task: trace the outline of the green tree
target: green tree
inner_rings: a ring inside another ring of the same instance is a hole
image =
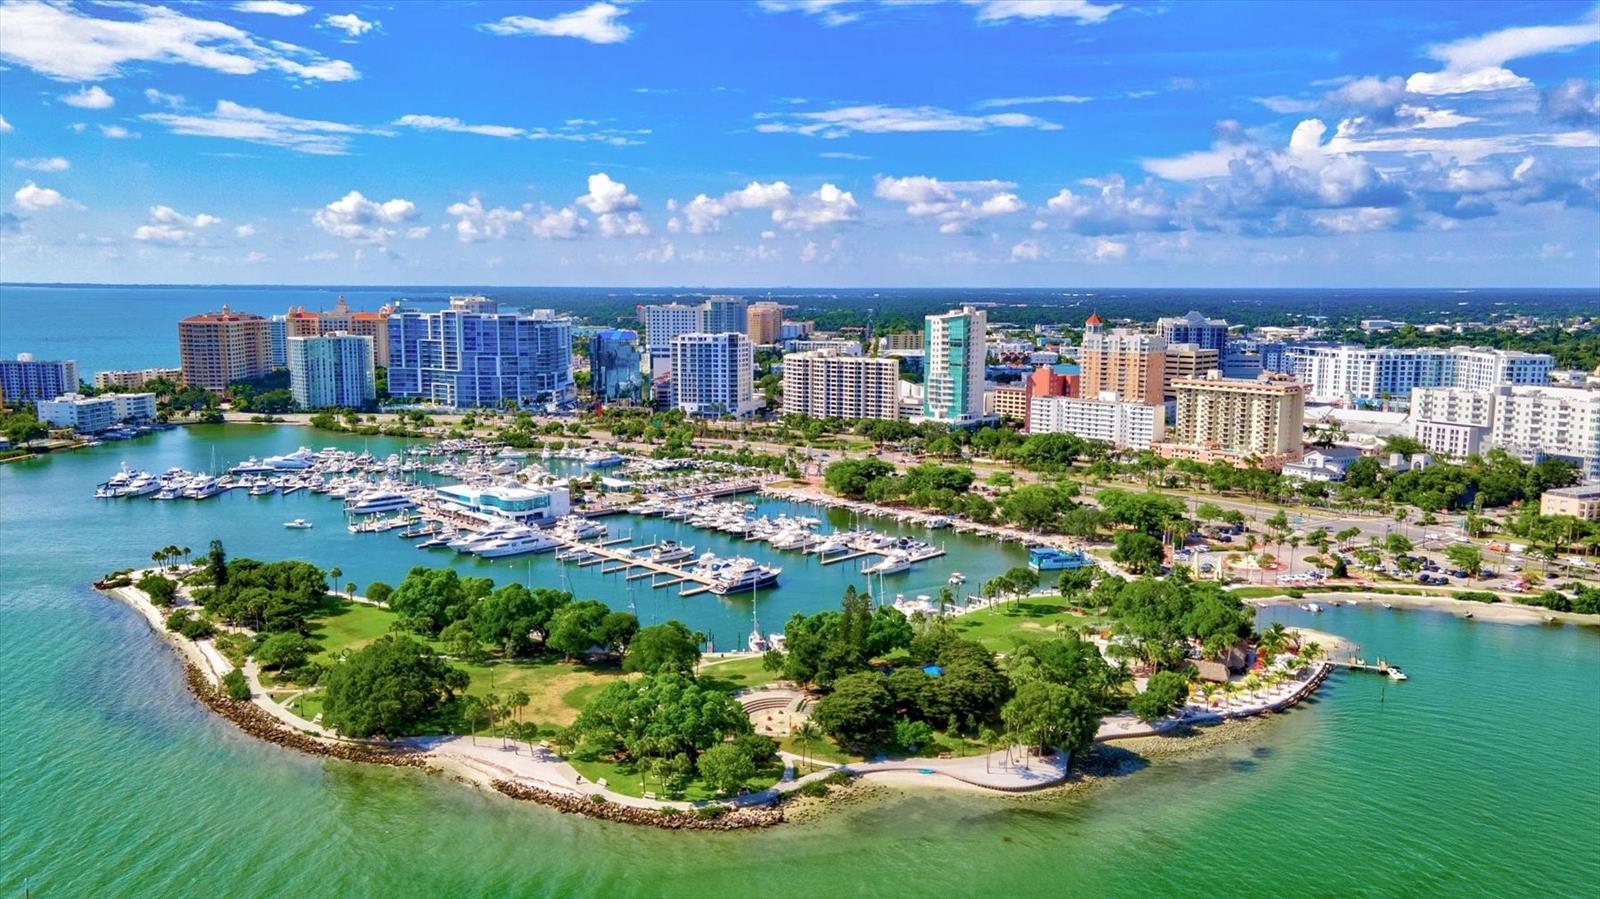
[[[568,660],[588,652],[591,648],[604,646],[600,628],[610,611],[603,603],[593,600],[584,600],[567,604],[554,614],[546,644],[563,654],[564,658]]]
[[[469,680],[466,673],[445,663],[429,646],[404,636],[385,635],[349,655],[343,663],[332,667],[325,676],[323,721],[343,735],[358,737],[383,736],[396,737],[411,733],[417,725],[434,716]]]
[[[254,654],[258,662],[264,666],[281,671],[303,667],[316,646],[297,633],[278,633],[265,638],[256,649]]]
[[[1483,567],[1484,556],[1481,548],[1471,544],[1453,544],[1444,550],[1446,557],[1460,569],[1475,577]]]
[[[1120,531],[1114,539],[1114,547],[1111,554],[1112,559],[1134,573],[1145,573],[1158,569],[1164,560],[1164,547],[1160,540],[1146,533],[1138,531]]]
[[[375,581],[367,585],[365,597],[373,602],[381,604],[386,604],[394,589],[387,583],[380,581]]]
[[[151,603],[158,607],[167,607],[172,605],[176,597],[177,591],[177,586],[176,582],[159,574],[152,573],[141,577],[135,586],[149,597]]]
[[[211,583],[219,588],[226,583],[228,574],[226,553],[220,540],[214,539],[210,542],[208,557],[208,567]]]
[[[1094,702],[1080,688],[1036,680],[1021,685],[1003,708],[1002,717],[1008,730],[1041,751],[1047,751],[1052,747],[1059,747],[1075,753],[1087,750],[1099,728],[1099,712]]]
[[[663,671],[687,674],[693,672],[701,655],[699,645],[691,631],[678,620],[670,620],[662,624],[641,629],[633,639],[622,666],[625,671],[653,673]]]
[[[720,795],[732,795],[756,774],[756,764],[741,747],[733,743],[722,743],[708,749],[700,755],[697,764],[701,777]]]
[[[222,679],[222,685],[228,696],[235,701],[245,701],[250,699],[252,694],[248,681],[241,669],[236,668],[229,671]]]
[[[1164,670],[1155,673],[1149,679],[1145,690],[1135,695],[1129,702],[1129,709],[1142,721],[1151,722],[1171,714],[1187,696],[1188,682],[1186,676],[1174,671]]]
[[[868,745],[883,743],[892,731],[892,700],[880,674],[870,672],[843,675],[834,682],[832,691],[817,702],[811,717],[824,732],[844,743]]]

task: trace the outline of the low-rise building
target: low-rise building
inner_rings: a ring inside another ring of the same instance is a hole
[[[1125,402],[1119,401],[1114,393],[1104,393],[1098,398],[1082,398],[1066,396],[1033,396],[1029,402],[1029,430],[1030,434],[1069,433],[1085,439],[1102,441],[1118,448],[1133,449],[1147,449],[1164,437],[1165,429],[1165,405]]]
[[[1351,464],[1361,457],[1361,452],[1353,448],[1338,447],[1322,448],[1318,447],[1307,451],[1299,461],[1285,463],[1282,468],[1282,474],[1287,477],[1316,482],[1334,483],[1343,481],[1347,470]]]
[[[1546,490],[1540,497],[1540,511],[1542,515],[1551,516],[1561,515],[1574,517],[1587,521],[1600,521],[1600,485],[1588,485]]]
[[[459,484],[436,488],[437,499],[473,517],[510,519],[522,524],[546,525],[571,513],[570,490],[564,486],[527,487],[523,486],[490,486],[484,487]]]
[[[1029,416],[1028,404],[1029,400],[1028,390],[1025,386],[998,386],[985,392],[985,414],[1013,419],[1017,421],[1026,422]]]
[[[785,347],[787,354],[818,352],[835,353],[842,355],[859,356],[863,355],[863,347],[859,341],[846,339],[798,339],[786,342]]]
[[[142,423],[154,420],[156,413],[156,398],[154,393],[108,394],[90,397],[71,392],[50,400],[39,401],[36,407],[39,420],[57,427],[72,428],[81,433],[89,434],[101,432],[121,423]]]
[[[180,368],[150,368],[139,370],[113,370],[97,372],[94,377],[93,386],[98,390],[111,387],[124,388],[138,388],[151,381],[166,380],[176,383],[180,381],[182,373]]]

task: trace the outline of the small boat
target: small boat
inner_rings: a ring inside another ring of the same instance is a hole
[[[951,585],[958,585],[963,584],[966,580],[966,576],[960,572],[953,572],[949,577],[947,582]]]
[[[1316,603],[1307,603],[1300,606],[1302,610],[1314,613],[1320,613],[1322,610],[1320,606]]]
[[[1397,666],[1393,665],[1389,665],[1385,672],[1392,680],[1401,681],[1408,680],[1407,675]]]
[[[1392,609],[1393,607],[1391,603],[1384,600],[1381,604],[1383,608]]]
[[[310,529],[314,527],[314,524],[302,518],[296,518],[283,524],[283,527],[289,529]]]
[[[1469,611],[1464,614],[1463,618],[1470,620],[1475,618],[1474,612]]]

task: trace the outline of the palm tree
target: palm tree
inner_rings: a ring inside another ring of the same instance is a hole
[[[181,548],[181,553],[184,559],[185,564],[188,565],[191,555],[191,549],[186,546]]]
[[[1257,643],[1258,654],[1262,655],[1269,659],[1283,653],[1289,646],[1293,636],[1280,622],[1273,622],[1262,634]]]
[[[508,698],[508,705],[518,721],[520,721],[522,709],[530,702],[530,696],[525,692],[521,690],[516,690],[511,693]]]
[[[809,753],[814,740],[821,739],[822,733],[820,727],[807,718],[794,730],[794,736],[802,749],[802,767],[809,767]]]
[[[338,579],[342,576],[343,572],[337,565],[328,570],[328,576],[333,585],[333,592],[337,594],[338,590]]]
[[[152,562],[156,563],[158,567],[163,567],[165,556],[165,549],[159,549],[152,552],[150,557]]]
[[[462,699],[462,711],[468,720],[469,732],[471,736],[472,745],[476,746],[476,720],[484,711],[484,702],[480,697],[468,695]]]

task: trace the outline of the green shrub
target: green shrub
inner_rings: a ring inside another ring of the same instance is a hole
[[[1484,591],[1456,591],[1451,595],[1457,600],[1487,603],[1494,603],[1499,601],[1499,597],[1492,593]]]
[[[589,800],[592,804],[601,805],[605,804],[607,801],[606,797],[602,794],[597,793],[589,795]]]
[[[830,785],[845,785],[849,783],[850,779],[849,774],[841,770],[836,769],[822,780],[823,783]]]
[[[718,805],[708,805],[695,808],[694,813],[698,818],[706,820],[714,820],[724,815],[728,810],[726,806]]]
[[[159,607],[171,606],[176,596],[177,586],[175,582],[158,574],[147,574],[137,582],[137,587],[149,597],[151,603]]]
[[[168,630],[192,640],[197,640],[209,637],[215,633],[215,629],[211,622],[205,619],[195,616],[193,612],[187,609],[178,609],[170,613],[165,620],[165,624]]]
[[[222,685],[230,698],[236,700],[248,700],[251,695],[251,690],[242,670],[235,668],[222,678]]]
[[[827,796],[831,792],[825,779],[808,782],[799,787],[795,792],[802,797],[811,798],[822,798]]]

